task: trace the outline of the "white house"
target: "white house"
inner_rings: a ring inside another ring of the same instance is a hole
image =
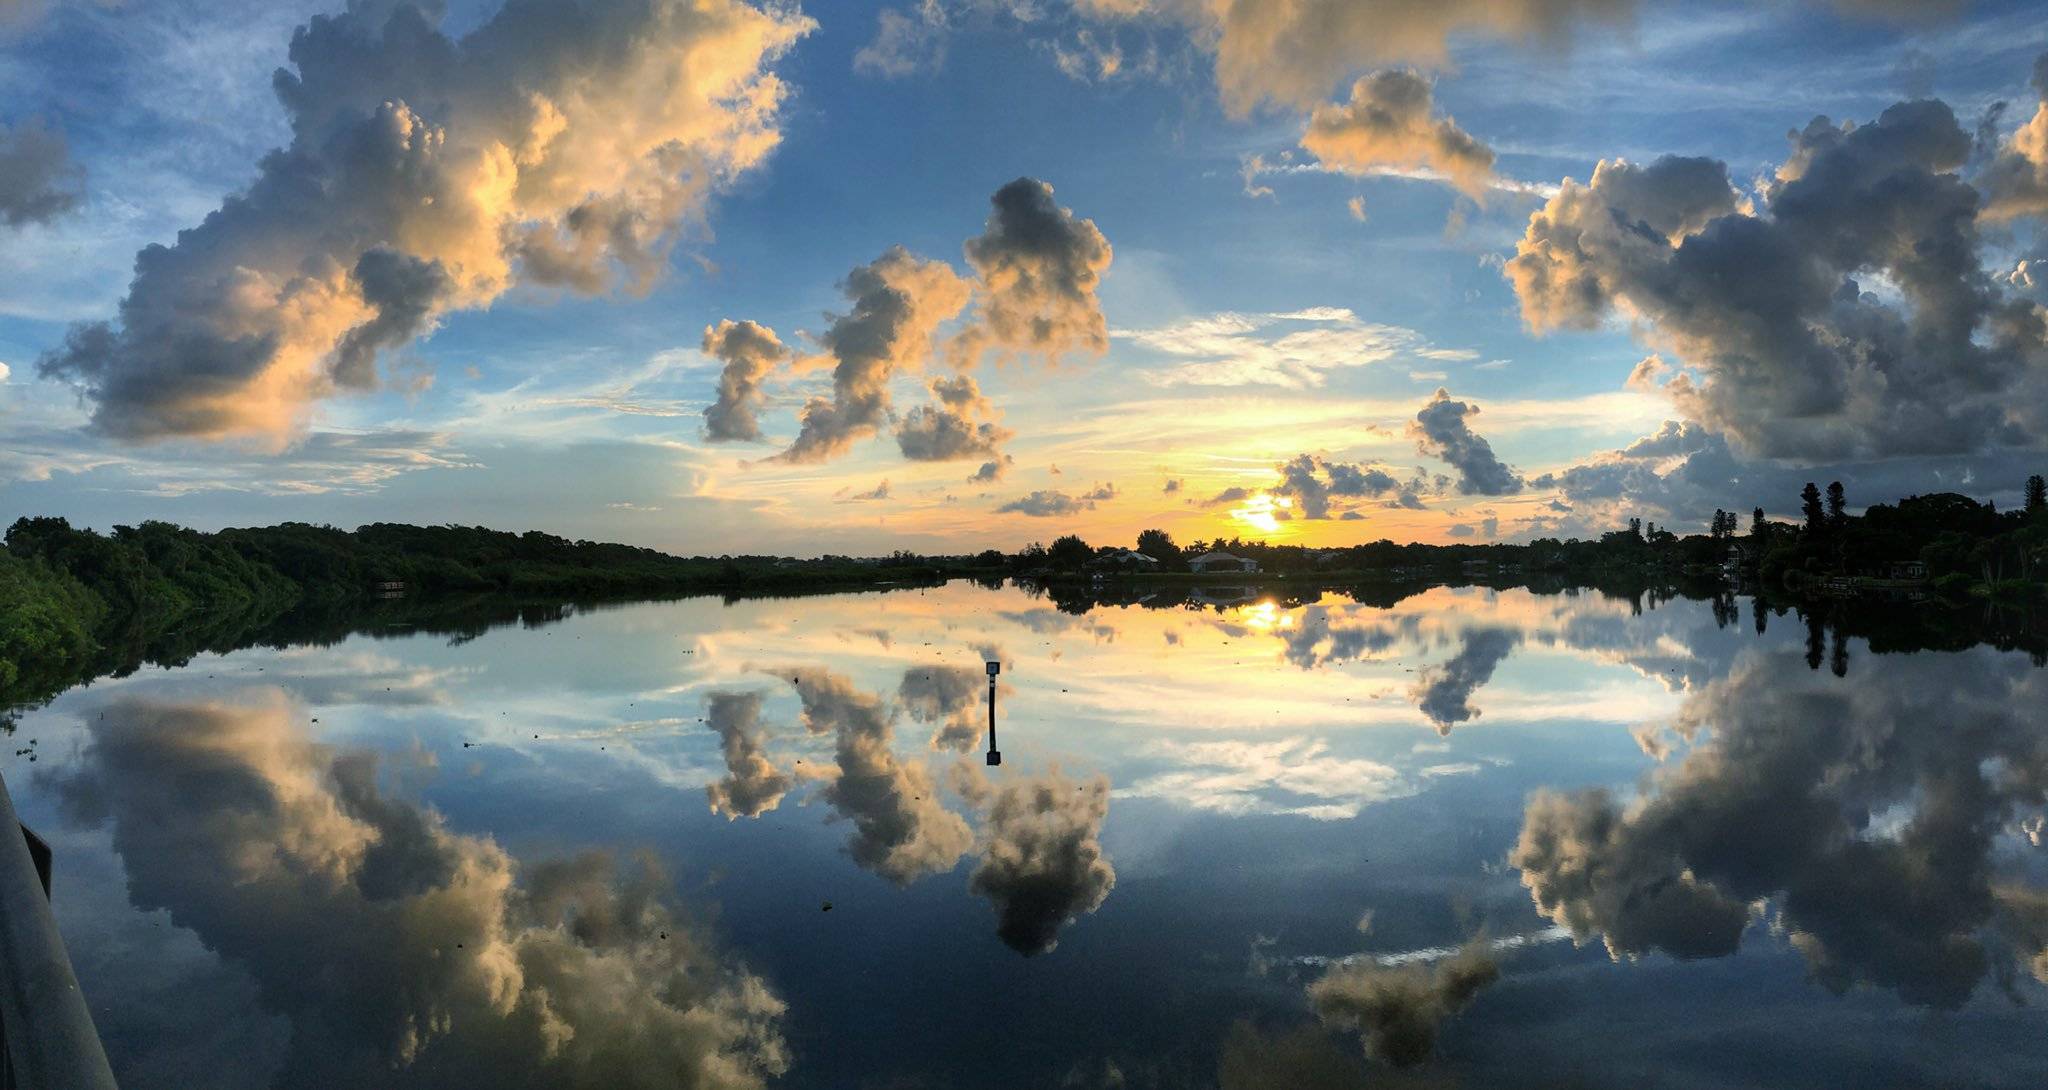
[[[1189,562],[1190,570],[1197,573],[1216,572],[1258,572],[1261,568],[1256,560],[1241,558],[1225,552],[1212,551],[1193,558]]]

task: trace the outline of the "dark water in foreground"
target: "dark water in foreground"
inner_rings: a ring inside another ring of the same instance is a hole
[[[19,810],[56,848],[58,916],[123,1086],[1149,1087],[1154,1086],[2037,1087],[2048,1084],[2048,669],[1992,645],[1874,654],[1869,640],[1739,604],[1440,587],[1380,609],[1346,599],[1063,612],[1022,592],[956,583],[942,589],[731,604],[700,600],[606,609],[462,640],[407,634],[219,655],[80,688],[22,719],[4,767]],[[984,767],[985,655],[1002,661],[1001,769]]]

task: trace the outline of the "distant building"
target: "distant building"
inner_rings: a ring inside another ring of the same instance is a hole
[[[1923,562],[1916,560],[1909,561],[1895,561],[1890,564],[1890,577],[1895,580],[1923,580],[1927,577],[1926,566]]]
[[[1212,551],[1193,558],[1189,562],[1190,570],[1198,573],[1221,572],[1260,572],[1260,567],[1256,560],[1238,557],[1224,552]]]
[[[1494,565],[1484,560],[1468,560],[1463,563],[1463,572],[1469,576],[1480,576],[1493,573]]]
[[[1134,571],[1147,572],[1159,570],[1159,561],[1152,556],[1131,550],[1124,549],[1099,556],[1087,562],[1084,566],[1087,570],[1098,572],[1109,571]]]

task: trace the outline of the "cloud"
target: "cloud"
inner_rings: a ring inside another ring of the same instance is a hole
[[[982,857],[969,879],[969,889],[997,907],[999,936],[1011,948],[1027,956],[1052,951],[1062,926],[1100,907],[1114,886],[1117,877],[1098,840],[1110,799],[1110,781],[1100,775],[1077,783],[1054,770],[1039,777],[1002,782],[989,800],[982,833]]]
[[[1009,454],[1004,454],[999,457],[983,463],[976,472],[968,479],[970,483],[993,483],[1002,480],[1014,464],[1014,460]]]
[[[856,826],[846,848],[856,863],[902,886],[926,874],[949,871],[972,844],[973,836],[964,820],[943,807],[929,768],[924,762],[899,760],[891,748],[895,711],[876,696],[855,689],[848,678],[822,670],[804,669],[776,671],[792,680],[801,698],[805,726],[813,733],[833,733],[838,772],[820,794],[836,813]]]
[[[996,507],[997,513],[1014,513],[1037,517],[1060,517],[1074,515],[1093,508],[1092,502],[1075,498],[1059,490],[1036,490],[1026,495]]]
[[[706,439],[713,441],[757,441],[762,438],[757,415],[763,401],[761,382],[774,367],[788,360],[791,354],[772,330],[750,321],[725,320],[705,330],[701,350],[723,363],[715,402],[704,409]]]
[[[1619,315],[1683,367],[1661,387],[1687,417],[1727,436],[1744,456],[1817,460],[1963,453],[2038,442],[2048,431],[2048,416],[2038,410],[2045,318],[2030,302],[2009,296],[1982,270],[1977,222],[1983,197],[1961,174],[1973,144],[1946,104],[1928,99],[1891,106],[1869,125],[1838,125],[1820,117],[1791,134],[1791,154],[1763,186],[1757,207],[1732,190],[1725,165],[1710,159],[1663,158],[1647,166],[1603,161],[1587,185],[1570,181],[1533,217],[1506,270],[1531,329],[1590,328]]]
[[[795,781],[767,759],[763,742],[765,732],[760,721],[762,694],[755,692],[713,692],[708,699],[706,722],[719,736],[727,773],[723,778],[705,788],[711,811],[731,818],[756,817],[775,809]]]
[[[1076,0],[1077,11],[1096,18],[1168,17],[1188,25],[1195,39],[1214,52],[1216,81],[1225,109],[1240,117],[1267,103],[1306,110],[1320,102],[1334,85],[1362,69],[1396,62],[1445,67],[1452,35],[1472,33],[1525,42],[1556,44],[1582,23],[1624,24],[1634,14],[1634,0],[1441,0],[1429,3],[1366,4],[1345,0]]]
[[[1538,792],[1528,803],[1521,836],[1510,857],[1540,911],[1581,938],[1600,936],[1617,959],[1659,950],[1684,959],[1734,954],[1757,905],[1775,906],[1774,927],[1806,959],[1817,981],[1837,992],[1863,983],[1896,991],[1907,1002],[1946,1009],[1961,1005],[1986,975],[2003,978],[1997,960],[2037,949],[2018,935],[1998,933],[2017,921],[2001,917],[1995,888],[2014,886],[2026,872],[2002,878],[1999,832],[2018,815],[2039,811],[2048,777],[2048,747],[2031,712],[2048,693],[2026,658],[1982,647],[1963,653],[1890,657],[1849,684],[1811,669],[1797,651],[1751,652],[1684,700],[1672,729],[1693,742],[1683,759],[1647,780],[1637,801],[1626,805],[1604,791]]]
[[[1161,385],[1243,386],[1271,385],[1295,389],[1322,388],[1331,371],[1369,365],[1428,350],[1430,344],[1415,330],[1363,321],[1347,308],[1315,307],[1296,311],[1248,314],[1224,311],[1149,330],[1117,330],[1115,336],[1179,361],[1168,368],[1141,373],[1146,380]]]
[[[1520,633],[1505,628],[1482,628],[1465,631],[1461,637],[1462,645],[1458,653],[1440,665],[1425,667],[1419,673],[1410,694],[1425,717],[1444,735],[1456,724],[1468,721],[1481,713],[1470,705],[1471,694],[1489,681],[1499,664],[1507,658],[1521,641]]]
[[[777,116],[786,89],[767,68],[815,24],[789,9],[763,10],[732,0],[603,0],[577,5],[512,4],[460,40],[447,38],[412,4],[360,4],[302,27],[273,86],[293,129],[290,144],[264,157],[254,183],[171,244],[145,247],[117,321],[78,324],[40,364],[44,375],[72,381],[94,402],[93,426],[122,439],[256,435],[281,444],[301,429],[316,401],[369,383],[367,357],[416,337],[449,311],[485,306],[519,282],[595,293],[615,283],[637,290],[651,285],[683,227],[700,219],[711,195],[764,160],[779,139]]]
[[[1354,83],[1349,101],[1316,106],[1300,145],[1330,168],[1353,174],[1368,174],[1380,169],[1428,169],[1443,173],[1457,189],[1476,201],[1484,199],[1491,184],[1495,153],[1446,117],[1432,117],[1432,86],[1426,78],[1412,70],[1392,69],[1365,76]],[[1362,205],[1353,214],[1363,220]]]
[[[985,692],[986,678],[982,670],[947,666],[923,666],[906,669],[899,684],[898,700],[913,720],[936,727],[929,744],[935,749],[969,752],[980,742],[982,727],[980,700]]]
[[[1377,497],[1404,489],[1403,483],[1381,469],[1351,463],[1335,462],[1316,455],[1302,454],[1276,468],[1282,482],[1268,490],[1273,494],[1296,498],[1302,518],[1318,520],[1331,518],[1331,497]]]
[[[762,980],[728,959],[665,904],[668,883],[648,864],[625,874],[597,853],[522,868],[492,839],[451,831],[436,811],[380,791],[375,753],[316,743],[304,734],[305,710],[275,688],[247,689],[234,702],[182,703],[130,698],[95,707],[82,728],[89,741],[78,765],[55,784],[71,821],[108,827],[136,909],[160,912],[252,978],[263,1009],[288,1021],[290,1033],[276,1082],[287,1085],[443,1086],[450,1070],[494,1087],[694,1086],[760,1088],[789,1065],[778,1027],[785,1007]]]
[[[1996,220],[2048,214],[2048,54],[2044,54],[2035,61],[2032,84],[2041,99],[2034,113],[1995,154],[1985,168],[1982,180],[1987,199],[1984,212],[1987,217]]]
[[[874,433],[888,416],[890,380],[900,373],[922,369],[929,356],[936,327],[958,315],[968,302],[969,285],[942,262],[921,260],[900,247],[893,247],[874,262],[854,269],[841,286],[853,305],[850,312],[835,319],[820,340],[835,362],[832,398],[813,397],[802,410],[799,436],[776,460],[794,463],[820,463],[845,454],[856,440]]]
[[[884,479],[872,489],[847,496],[845,502],[855,502],[876,501],[889,498],[891,491],[889,480]]]
[[[948,23],[946,11],[937,0],[921,0],[913,13],[885,8],[878,13],[875,38],[854,53],[853,65],[855,72],[894,79],[940,68],[945,58]]]
[[[914,408],[901,422],[895,435],[904,458],[916,461],[944,461],[983,458],[999,464],[1001,453],[999,447],[1015,434],[990,421],[975,422],[974,417],[992,414],[993,410],[970,375],[935,380],[929,385],[939,404]]]
[[[1440,387],[1417,415],[1409,430],[1421,452],[1438,458],[1458,471],[1457,489],[1460,494],[1501,495],[1520,492],[1524,481],[1495,456],[1487,440],[1473,432],[1467,420],[1479,412],[1478,406],[1451,400],[1446,390]]]
[[[1097,293],[1101,276],[1112,263],[1112,249],[1092,220],[1081,219],[1055,202],[1051,184],[1022,176],[999,189],[991,198],[992,209],[983,234],[965,242],[965,254],[977,280],[977,308],[972,322],[948,348],[956,366],[970,366],[987,350],[1037,354],[1052,363],[1073,350],[1099,355],[1107,350],[1108,334]]]
[[[1492,954],[1483,944],[1475,943],[1454,955],[1433,964],[1413,963],[1385,966],[1367,960],[1335,967],[1307,987],[1309,1000],[1324,1023],[1359,1031],[1368,1055],[1397,1066],[1411,1066],[1430,1058],[1443,1023],[1467,1007],[1479,992],[1496,981],[1500,972]]]
[[[12,227],[48,222],[77,208],[84,200],[84,171],[71,162],[67,143],[62,134],[37,121],[27,120],[10,127],[0,122],[0,222]]]
[[[1250,498],[1255,494],[1254,490],[1240,486],[1231,486],[1223,489],[1209,498],[1200,502],[1201,506],[1210,507],[1221,506],[1238,503]]]
[[[1184,485],[1184,480],[1180,478],[1169,478],[1164,481],[1161,493],[1170,495],[1180,492]],[[4,381],[5,377],[4,373],[0,373],[0,381]]]
[[[1164,798],[1193,809],[1230,814],[1290,814],[1323,821],[1349,820],[1370,804],[1414,794],[1415,786],[1392,767],[1374,760],[1333,756],[1326,741],[1302,737],[1270,740],[1160,743],[1153,748],[1171,762],[1172,770],[1149,775],[1119,789],[1120,793],[1136,797]]]

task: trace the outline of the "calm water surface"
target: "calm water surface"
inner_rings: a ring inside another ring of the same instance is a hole
[[[88,685],[23,718],[5,768],[20,811],[57,849],[56,909],[124,1087],[582,1086],[997,1087],[1305,1086],[2048,1086],[2048,851],[2041,846],[2048,759],[2048,669],[1995,647],[1875,654],[1867,641],[1741,604],[1439,587],[1382,608],[1346,598],[1064,612],[1027,592],[961,583],[920,591],[722,604],[710,599],[593,610],[461,640],[391,629],[325,646],[255,648]],[[985,657],[1001,661],[1001,768],[985,767]]]

